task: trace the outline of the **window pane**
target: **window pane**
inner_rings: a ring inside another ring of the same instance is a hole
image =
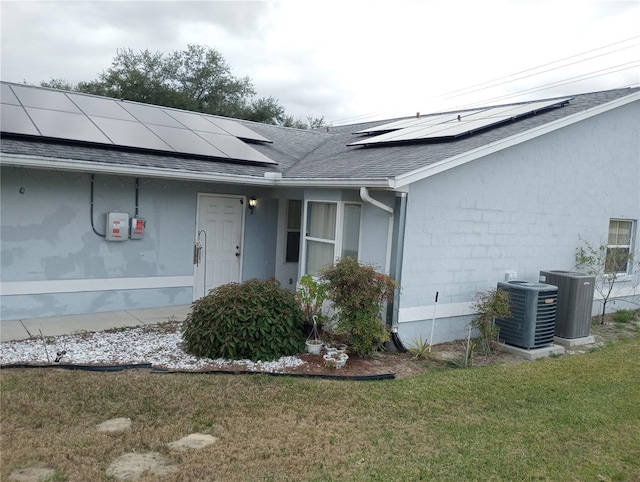
[[[618,221],[618,228],[617,245],[629,245],[631,240],[631,222]]]
[[[308,241],[307,248],[307,267],[306,272],[315,276],[322,267],[333,262],[334,260],[334,246],[332,243],[328,243],[313,241]]]
[[[309,202],[308,207],[307,236],[323,239],[331,240],[335,240],[336,221],[337,204],[333,203],[327,203]]]
[[[630,259],[630,250],[627,248],[608,248],[607,251],[605,263],[605,273],[626,273],[628,268],[628,264]]]
[[[632,223],[629,221],[610,221],[609,230],[608,245],[629,245],[631,238],[631,231]]]
[[[287,233],[286,249],[285,262],[299,262],[300,231],[291,231]]]
[[[611,245],[616,245],[617,243],[618,221],[610,221],[609,228],[608,244]]]
[[[344,218],[342,242],[342,251],[341,255],[344,257],[349,257],[358,258],[359,233],[360,223],[360,218],[361,206],[356,204],[346,204],[344,208]]]
[[[288,200],[288,206],[287,229],[294,230],[300,230],[301,220],[301,211],[302,201],[298,200]]]

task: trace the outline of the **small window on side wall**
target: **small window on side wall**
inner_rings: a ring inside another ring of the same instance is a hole
[[[605,272],[611,274],[625,274],[629,272],[632,262],[632,234],[633,222],[628,220],[610,220],[605,266]]]
[[[302,206],[302,201],[298,200],[289,200],[287,208],[287,224],[286,239],[285,262],[288,263],[296,263],[299,261],[300,241],[301,212]]]

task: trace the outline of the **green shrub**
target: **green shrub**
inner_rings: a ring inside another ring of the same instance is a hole
[[[621,309],[616,311],[612,314],[612,318],[614,322],[619,323],[628,323],[637,319],[637,315],[635,311],[627,309]]]
[[[511,318],[509,293],[500,289],[491,289],[486,291],[476,293],[472,303],[472,309],[476,314],[471,323],[473,327],[478,328],[480,335],[480,343],[483,350],[488,354],[492,354],[494,345],[498,342],[499,336],[499,326],[495,324],[495,318]]]
[[[323,324],[329,318],[322,313],[323,304],[327,297],[328,284],[325,280],[316,279],[310,274],[305,274],[299,280],[299,287],[296,293],[296,297],[301,307],[305,323],[312,324],[315,316],[319,326]]]
[[[408,349],[409,353],[417,360],[425,360],[429,358],[431,346],[426,340],[423,341],[421,334],[419,339],[414,339],[412,345]]]
[[[370,356],[382,346],[384,342],[389,340],[389,330],[380,317],[383,304],[393,299],[395,283],[389,276],[378,272],[370,265],[361,265],[355,258],[345,257],[337,261],[335,265],[326,266],[320,272],[321,277],[329,282],[328,296],[337,309],[336,318],[336,327],[339,333],[348,334],[352,352],[361,356]]]
[[[255,279],[240,283],[230,283],[214,289],[206,296],[196,301],[183,326],[182,333],[186,351],[198,357],[234,359],[273,360],[286,355],[291,355],[302,352],[304,348],[304,336],[302,330],[302,314],[298,303],[292,293],[283,288],[274,280],[259,280]]]

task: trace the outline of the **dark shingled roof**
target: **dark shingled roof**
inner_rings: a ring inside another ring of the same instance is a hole
[[[628,88],[576,95],[566,105],[453,140],[373,147],[349,147],[348,144],[358,139],[353,132],[390,122],[386,120],[315,130],[302,130],[247,121],[235,120],[274,142],[270,144],[250,144],[279,165],[273,166],[164,153],[160,154],[91,145],[52,141],[44,141],[40,138],[4,136],[0,147],[2,154],[41,157],[53,159],[78,160],[110,165],[152,168],[206,174],[263,178],[265,172],[280,172],[284,179],[320,179],[339,180],[360,179],[381,180],[395,177],[509,137],[522,133],[531,129],[638,92],[640,88]]]

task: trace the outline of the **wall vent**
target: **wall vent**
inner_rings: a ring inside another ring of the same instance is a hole
[[[553,344],[558,294],[558,287],[549,284],[523,281],[498,282],[498,288],[508,292],[510,299],[510,310],[512,314],[511,318],[496,318],[496,323],[500,328],[499,336],[505,343],[526,349],[539,348]]]

